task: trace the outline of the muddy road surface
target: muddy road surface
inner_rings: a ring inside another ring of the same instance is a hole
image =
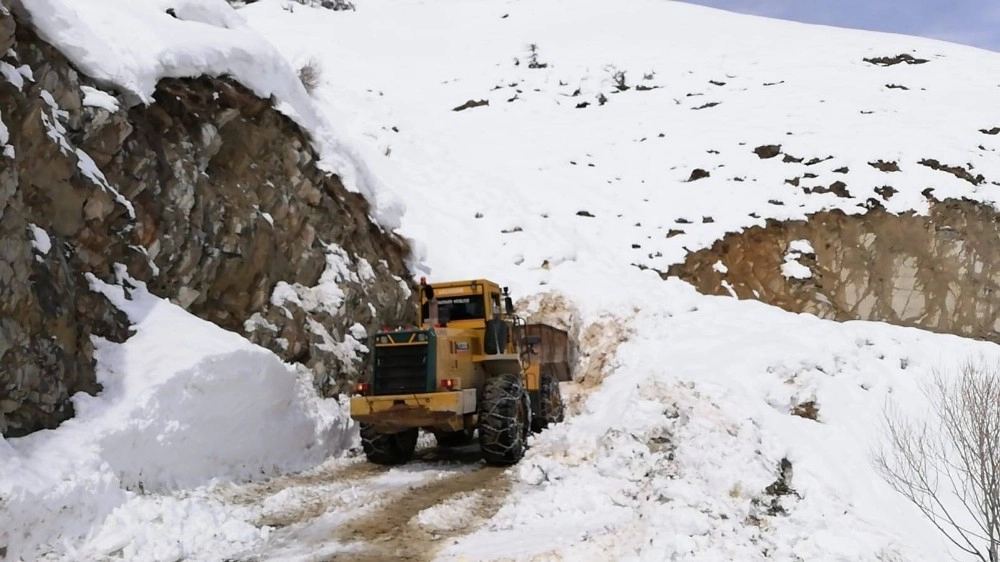
[[[505,468],[488,466],[482,461],[478,445],[452,448],[438,447],[423,441],[411,463],[393,468],[369,464],[362,455],[329,461],[312,470],[249,484],[219,488],[217,494],[222,501],[241,511],[246,519],[270,531],[263,547],[233,559],[248,562],[274,560],[307,562],[370,562],[390,560],[420,562],[433,560],[439,551],[461,537],[477,530],[501,508],[509,492],[511,482]]]

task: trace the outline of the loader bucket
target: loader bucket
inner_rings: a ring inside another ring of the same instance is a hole
[[[532,343],[531,347],[535,353],[531,354],[529,358],[530,362],[539,364],[541,372],[552,372],[559,381],[567,381],[572,379],[569,358],[569,338],[567,332],[546,324],[527,324],[524,328],[524,339]]]

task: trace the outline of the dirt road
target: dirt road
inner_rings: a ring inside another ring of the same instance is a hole
[[[331,461],[311,471],[219,490],[220,500],[244,511],[248,521],[271,530],[264,548],[237,558],[242,561],[291,560],[306,562],[371,562],[389,560],[420,562],[433,560],[437,552],[458,538],[475,531],[501,508],[510,489],[510,480],[504,469],[484,465],[477,445],[458,448],[442,448],[424,445],[410,464],[391,468],[369,464],[361,457]]]

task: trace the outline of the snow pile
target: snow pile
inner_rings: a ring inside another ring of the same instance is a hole
[[[757,303],[697,295],[681,283],[665,283],[651,295],[670,304],[632,317],[633,336],[619,347],[604,383],[587,398],[579,414],[535,437],[526,458],[513,470],[519,484],[512,499],[485,528],[443,551],[445,558],[592,559],[610,556],[624,560],[857,560],[936,561],[950,556],[940,534],[873,472],[868,455],[882,439],[882,408],[891,398],[913,412],[927,409],[918,387],[937,369],[952,373],[964,357],[982,355],[988,362],[1000,356],[996,345],[874,323],[854,322],[841,325],[804,315],[794,315]],[[783,458],[790,462],[786,493],[775,487]]]
[[[291,66],[223,0],[34,0],[23,5],[42,38],[58,47],[81,71],[108,86],[120,88],[144,103],[151,103],[157,82],[164,77],[231,76],[264,99],[273,95],[279,102],[278,108],[310,133],[321,158],[320,168],[340,175],[346,188],[361,192],[371,204],[376,218],[385,227],[391,229],[398,225],[403,209],[365,162],[369,156],[361,146],[338,130],[337,121],[319,113]],[[91,103],[106,107],[106,101],[90,96]]]
[[[127,545],[128,559],[173,559],[162,554],[165,543],[185,556],[203,553],[208,542],[232,549],[261,534],[218,506],[192,504],[181,500],[143,498],[143,494],[205,484],[221,479],[247,479],[312,466],[345,447],[351,438],[349,421],[337,403],[316,398],[309,373],[285,365],[272,353],[147,293],[142,285],[122,276],[122,286],[110,286],[91,278],[92,287],[108,296],[133,321],[135,334],[122,344],[96,340],[98,379],[105,389],[97,396],[74,395],[75,417],[52,431],[42,431],[20,439],[0,440],[0,462],[5,467],[0,489],[6,507],[0,511],[0,543],[7,547],[8,556],[33,558],[39,545],[73,544],[92,533],[105,517],[111,517],[95,538],[98,552],[109,555]],[[161,537],[165,525],[184,539]],[[147,527],[136,524],[145,520],[160,522]],[[168,525],[171,519],[185,523],[179,527]],[[134,536],[142,528],[148,535]]]
[[[200,498],[191,499],[166,496],[138,496],[112,513],[89,541],[81,547],[71,549],[68,558],[83,559],[119,558],[123,560],[149,560],[162,561],[171,560],[214,561],[257,547],[269,536],[269,529],[260,529],[234,516],[231,511],[219,503]]]

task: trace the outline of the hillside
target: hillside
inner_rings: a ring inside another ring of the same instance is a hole
[[[125,346],[99,345],[97,370],[139,382],[118,395],[185,407],[192,424],[209,423],[200,405],[232,397],[231,379],[213,381],[199,401],[183,391],[213,371],[209,347],[219,345],[226,374],[262,363],[261,386],[239,395],[289,423],[282,427],[248,425],[271,438],[217,460],[204,453],[231,441],[235,431],[208,432],[190,453],[204,461],[190,466],[135,445],[171,432],[167,408],[145,414],[98,407],[54,431],[0,442],[0,453],[21,472],[0,482],[22,514],[0,513],[9,541],[32,520],[48,522],[7,545],[26,560],[42,553],[53,559],[377,559],[411,553],[419,559],[616,560],[815,560],[938,561],[954,554],[929,523],[879,479],[869,462],[888,402],[914,413],[927,410],[918,386],[936,370],[951,372],[971,354],[1000,360],[997,345],[946,333],[992,338],[997,314],[981,288],[994,286],[992,245],[1000,171],[1000,117],[992,107],[1000,82],[1000,55],[924,39],[795,24],[664,1],[398,2],[363,0],[350,11],[329,11],[280,0],[261,0],[232,12],[218,1],[208,17],[190,2],[148,2],[200,23],[187,28],[194,37],[217,37],[207,26],[249,26],[240,41],[266,49],[266,81],[241,54],[235,66],[208,40],[168,54],[181,64],[144,75],[149,48],[117,33],[124,21],[86,18],[48,37],[77,65],[102,59],[74,40],[74,29],[98,29],[108,51],[141,63],[124,74],[145,80],[124,84],[106,63],[81,67],[114,91],[149,92],[161,77],[227,72],[258,95],[269,95],[308,132],[323,161],[373,202],[373,219],[409,240],[412,273],[434,279],[488,277],[510,286],[524,312],[568,328],[578,341],[576,381],[567,385],[571,417],[534,438],[525,461],[500,475],[477,470],[475,463],[424,457],[409,467],[372,471],[357,463],[352,432],[335,401],[319,399],[308,391],[308,371],[289,369],[268,352],[163,303]],[[130,305],[108,277],[89,284],[137,322],[159,301],[136,284]],[[66,449],[67,483],[61,494],[43,493],[51,481],[26,477]],[[229,461],[242,455],[279,473],[315,466],[305,474],[240,485],[249,475]],[[154,354],[159,344],[194,347],[189,358],[159,365]],[[319,71],[311,101],[290,78],[306,64]],[[159,470],[148,493],[129,478],[148,466]],[[155,364],[153,386],[126,375]],[[65,444],[95,433],[91,452]],[[131,23],[161,20],[137,10]],[[294,443],[319,444],[296,456]],[[64,504],[72,515],[47,517]],[[259,417],[237,408],[249,425]],[[129,451],[149,461],[133,465]]]
[[[653,273],[681,269],[727,235],[838,210],[855,219],[850,228],[908,233],[906,220],[931,220],[931,232],[961,221],[980,248],[995,238],[993,203],[1000,180],[998,117],[989,107],[1000,83],[1000,57],[993,53],[929,40],[788,23],[670,2],[551,3],[363,2],[353,12],[283,11],[279,2],[257,2],[241,12],[298,67],[315,57],[323,78],[315,96],[352,110],[341,120],[385,154],[392,185],[408,205],[401,232],[423,243],[430,278],[496,276],[519,294],[556,293],[572,304],[560,317],[582,337],[581,367],[589,385],[604,377],[570,422],[541,436],[516,477],[518,494],[476,534],[443,551],[451,555],[524,557],[680,559],[943,559],[945,550],[934,531],[880,481],[867,462],[887,397],[907,396],[907,407],[920,408],[916,383],[934,369],[952,369],[970,353],[997,354],[994,346],[876,324],[823,322],[749,302],[699,296],[686,285]],[[795,239],[812,242],[800,266],[830,289],[852,293],[826,248],[843,233],[788,227],[789,233],[743,252],[744,264],[723,253],[696,259],[717,276],[697,285],[707,293],[753,297],[753,288],[771,287],[795,311],[823,305],[781,269]],[[784,498],[787,516],[761,517],[759,505],[784,456],[792,462],[799,500]],[[872,315],[846,301],[836,319],[877,319],[899,293],[946,297],[938,288],[889,280]],[[918,248],[919,266],[971,288],[949,298],[963,306],[976,289],[961,260],[934,264],[935,245]],[[879,267],[861,275],[905,274],[906,245],[887,243],[869,250]],[[818,422],[791,415],[812,401],[818,406]],[[985,202],[984,207],[939,207],[948,198]],[[979,255],[990,276],[997,256]],[[758,279],[737,276],[748,261]],[[969,172],[933,169],[930,160]],[[623,72],[626,91],[617,86],[614,73]]]

